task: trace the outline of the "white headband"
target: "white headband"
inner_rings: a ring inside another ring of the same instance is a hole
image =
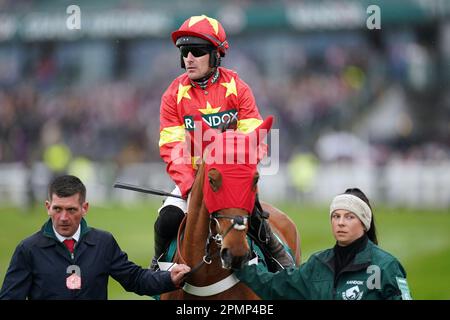
[[[330,206],[330,216],[336,210],[340,209],[347,210],[355,214],[362,222],[366,228],[366,231],[369,231],[372,218],[372,213],[370,207],[362,200],[358,197],[350,194],[342,194],[335,197],[332,202]]]

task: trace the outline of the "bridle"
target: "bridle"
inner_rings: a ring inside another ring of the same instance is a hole
[[[205,253],[201,261],[193,267],[192,266],[191,271],[186,274],[186,277],[190,276],[198,270],[205,264],[211,264],[213,258],[220,254],[220,250],[222,246],[222,243],[227,234],[233,229],[240,231],[244,231],[248,222],[250,215],[238,215],[232,216],[220,214],[217,212],[215,212],[210,215],[209,228],[209,233],[205,245]],[[224,233],[219,232],[222,230],[220,223],[218,219],[227,219],[231,220],[231,225],[226,229]],[[177,240],[178,244],[177,243],[178,248],[181,248],[181,234],[180,230],[182,230],[186,220],[186,216],[180,227],[178,234]],[[212,241],[216,244],[219,249],[216,253],[212,255],[210,251]],[[182,257],[181,252],[177,252],[182,262],[185,263],[185,259]],[[216,231],[214,234],[212,226],[214,222],[216,225]]]
[[[209,232],[208,241],[211,237],[216,243],[220,248],[223,240],[229,232],[233,229],[240,231],[244,231],[246,227],[249,217],[249,215],[240,215],[232,216],[220,214],[217,212],[213,212],[210,217]],[[231,220],[231,225],[227,228],[223,234],[220,233],[221,228],[219,220],[220,218],[225,219]],[[211,226],[214,221],[219,231],[214,235],[213,235]]]

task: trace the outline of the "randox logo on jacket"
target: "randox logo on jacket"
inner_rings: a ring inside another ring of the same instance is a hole
[[[343,292],[342,291],[342,296],[343,300],[361,300],[363,293],[360,289],[358,285],[357,285],[350,288]]]
[[[238,118],[238,113],[236,109],[227,110],[222,112],[209,114],[204,114],[201,116],[203,121],[211,128],[217,128],[223,124],[227,124],[231,122],[236,122],[237,124]],[[195,125],[194,121],[193,116],[186,115],[188,116],[184,116],[184,122],[186,130],[190,131],[195,130]]]

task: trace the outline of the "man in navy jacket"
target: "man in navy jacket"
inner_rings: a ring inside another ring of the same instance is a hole
[[[185,265],[176,265],[169,271],[154,271],[142,268],[128,260],[127,254],[122,251],[112,235],[108,232],[89,227],[84,218],[90,205],[86,201],[86,189],[82,182],[75,176],[65,175],[56,178],[49,186],[48,199],[45,204],[50,217],[41,230],[21,242],[16,248],[6,275],[0,294],[0,299],[107,299],[107,291],[108,277],[111,276],[123,286],[125,290],[134,292],[140,295],[154,295],[174,290],[180,287],[186,274],[191,269]]]

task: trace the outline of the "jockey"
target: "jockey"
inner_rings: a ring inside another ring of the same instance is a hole
[[[202,15],[189,17],[178,30],[172,33],[172,40],[179,49],[181,66],[186,71],[174,80],[162,96],[160,110],[160,138],[159,142],[160,154],[167,165],[167,171],[176,186],[172,193],[181,195],[183,199],[168,197],[159,210],[159,215],[155,223],[155,256],[152,261],[152,268],[157,269],[157,261],[164,252],[177,233],[178,228],[187,210],[187,199],[195,177],[195,165],[196,159],[189,154],[182,154],[186,144],[185,132],[192,134],[201,127],[214,128],[220,128],[224,125],[234,124],[233,129],[246,133],[253,132],[262,122],[251,88],[233,71],[219,66],[229,47],[223,26],[215,19]],[[265,241],[272,255],[282,266],[287,267],[293,265],[293,261],[270,230],[267,222],[261,215],[257,215],[261,224],[267,232]],[[251,226],[259,223],[252,221]]]

